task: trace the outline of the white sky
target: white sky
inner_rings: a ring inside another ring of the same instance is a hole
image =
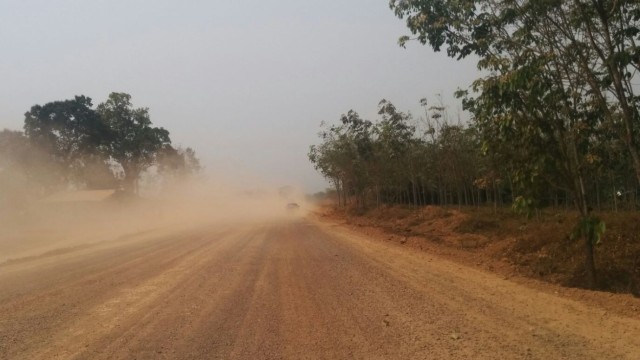
[[[307,160],[308,146],[316,142],[320,121],[337,122],[341,114],[353,108],[366,118],[375,120],[378,101],[385,97],[401,110],[420,115],[419,98],[426,97],[434,101],[436,93],[442,93],[455,113],[459,103],[451,94],[459,87],[467,87],[477,75],[473,62],[457,62],[416,43],[404,50],[397,45],[398,37],[407,33],[404,22],[396,18],[385,0],[328,0],[318,1],[282,0],[209,1],[185,0],[0,0],[0,128],[21,129],[25,113],[33,105],[85,95],[91,97],[97,106],[113,91],[130,93],[135,107],[149,107],[153,123],[169,130],[174,144],[193,147],[211,174],[222,174],[249,187],[254,179],[270,185],[301,185],[309,191],[323,190],[326,184]]]

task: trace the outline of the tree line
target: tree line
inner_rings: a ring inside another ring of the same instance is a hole
[[[134,108],[129,94],[115,92],[110,94],[107,100],[94,107],[90,97],[76,95],[73,99],[49,102],[43,105],[34,105],[25,113],[24,131],[4,130],[0,132],[0,191],[4,194],[2,202],[17,204],[26,196],[36,197],[67,189],[119,189],[130,194],[138,194],[141,175],[152,167],[158,175],[166,179],[190,176],[200,171],[200,163],[193,149],[172,146],[169,131],[161,127],[154,127],[149,115],[149,108]]]
[[[473,205],[485,201],[489,193],[478,193],[473,185],[475,174],[469,172],[471,165],[480,157],[476,149],[476,139],[472,129],[461,124],[451,124],[444,106],[428,107],[424,98],[421,102],[425,110],[426,118],[414,119],[411,114],[398,111],[394,104],[386,100],[380,101],[378,109],[379,119],[373,121],[362,119],[358,113],[352,110],[341,117],[338,125],[324,125],[320,135],[322,142],[318,145],[312,145],[309,152],[309,158],[316,168],[335,186],[340,205],[352,204],[360,208],[387,203],[399,203],[415,205],[436,204],[464,204]]]
[[[362,209],[383,204],[477,206],[500,207],[510,203],[518,211],[531,216],[542,207],[575,208],[575,201],[572,192],[554,182],[548,173],[539,174],[540,178],[523,179],[523,170],[518,164],[527,164],[527,155],[519,150],[520,145],[506,146],[503,152],[490,151],[487,144],[490,140],[476,122],[453,119],[446,106],[441,103],[429,107],[426,99],[421,99],[424,115],[416,118],[410,113],[398,111],[390,101],[382,100],[379,104],[378,113],[381,117],[373,121],[360,118],[358,113],[352,110],[342,116],[337,124],[323,124],[319,135],[321,143],[310,147],[309,158],[317,170],[326,177],[335,188],[341,206],[352,205]],[[606,158],[608,167],[601,166],[584,183],[587,201],[598,210],[636,209],[638,191],[633,169],[628,158],[619,155],[621,145],[614,135],[601,139],[600,152],[592,154],[592,161]]]
[[[369,201],[420,204],[478,204],[511,202],[516,210],[530,214],[543,206],[569,204],[581,214],[572,236],[584,240],[586,276],[593,286],[596,278],[594,248],[600,241],[606,225],[592,213],[594,209],[626,207],[636,210],[640,178],[640,84],[640,3],[633,0],[546,1],[528,0],[471,0],[455,1],[433,0],[390,0],[389,5],[397,17],[404,19],[412,35],[399,38],[400,46],[416,41],[457,60],[472,59],[483,74],[467,88],[456,93],[471,116],[470,124],[428,124],[425,132],[417,132],[408,115],[399,112],[385,100],[380,107],[381,118],[375,123],[361,119],[353,111],[342,117],[339,125],[331,126],[321,133],[322,144],[312,147],[309,155],[316,168],[336,185],[343,204],[350,199],[361,207]],[[442,110],[434,108],[428,119],[438,119]]]

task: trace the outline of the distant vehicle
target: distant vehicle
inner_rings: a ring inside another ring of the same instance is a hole
[[[286,209],[291,211],[299,209],[300,206],[296,203],[292,202],[293,203],[289,203],[286,205]]]

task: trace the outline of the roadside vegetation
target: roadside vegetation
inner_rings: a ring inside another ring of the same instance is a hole
[[[319,208],[318,214],[323,218],[347,224],[359,232],[406,247],[434,254],[499,274],[507,278],[527,277],[567,287],[588,288],[581,241],[570,236],[579,215],[578,211],[550,207],[541,209],[537,217],[529,218],[513,212],[509,207],[495,209],[491,206],[425,206],[393,205],[387,204],[357,212],[354,207],[339,207],[326,201]],[[604,211],[597,214],[607,223],[607,231],[597,249],[595,258],[598,271],[596,289],[619,293],[628,293],[640,298],[640,224],[637,220],[637,213],[628,211],[611,212]]]
[[[16,215],[32,201],[58,191],[75,190],[117,189],[126,196],[138,195],[140,179],[145,175],[164,185],[197,174],[200,170],[200,164],[193,149],[172,145],[169,131],[160,127],[154,127],[147,108],[134,108],[129,94],[113,92],[106,101],[94,107],[91,98],[84,96],[77,96],[72,99],[32,106],[25,114],[24,131],[0,130],[0,210]]]
[[[490,207],[497,215],[506,204],[523,217],[540,220],[532,225],[547,229],[549,238],[568,238],[575,245],[570,248],[582,258],[583,287],[604,287],[596,269],[596,246],[603,252],[610,251],[604,212],[630,211],[628,221],[610,221],[610,226],[633,228],[637,214],[640,177],[640,98],[637,93],[640,82],[640,5],[634,1],[494,1],[390,0],[390,6],[397,17],[405,19],[412,36],[402,36],[398,42],[403,46],[415,41],[458,60],[476,61],[482,75],[467,88],[456,93],[471,118],[469,122],[453,119],[441,101],[431,105],[426,98],[420,101],[425,111],[418,119],[400,111],[387,99],[379,102],[379,119],[366,120],[352,110],[342,116],[338,124],[324,126],[320,135],[321,143],[310,148],[309,157],[313,164],[335,187],[339,204],[362,211],[385,204],[405,204],[417,209],[424,205]],[[569,227],[545,228],[542,214],[547,210],[575,212]],[[631,237],[633,252],[617,255],[630,259],[640,258],[636,237]],[[632,259],[628,275],[637,278],[640,273],[640,263]]]

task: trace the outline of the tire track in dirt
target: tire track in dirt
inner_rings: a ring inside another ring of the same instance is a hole
[[[192,232],[138,243],[129,243],[89,253],[72,254],[59,264],[51,264],[47,258],[44,267],[38,268],[37,263],[15,265],[26,269],[21,274],[18,288],[13,277],[16,271],[9,266],[1,269],[0,286],[5,300],[0,302],[0,354],[0,358],[13,358],[27,349],[39,346],[47,346],[58,333],[81,315],[118,293],[123,289],[162,273],[209,243],[200,232]],[[73,269],[67,272],[70,265]]]
[[[543,293],[513,283],[496,276],[426,254],[408,251],[398,246],[370,240],[350,232],[333,228],[329,231],[325,226],[324,231],[331,233],[327,237],[330,241],[340,234],[341,244],[353,247],[355,253],[365,256],[379,268],[393,277],[428,296],[429,301],[439,302],[438,309],[447,316],[456,312],[463,314],[465,320],[455,328],[465,330],[467,338],[488,350],[486,358],[493,358],[502,351],[516,351],[527,358],[600,359],[635,359],[640,352],[640,343],[636,342],[640,330],[640,321],[607,314],[601,310],[574,301]],[[481,353],[475,352],[472,358],[480,358]]]
[[[49,259],[39,269],[37,261],[0,269],[0,358],[49,359],[202,359],[328,359],[343,358],[366,359],[497,359],[633,359],[639,352],[640,320],[610,315],[581,303],[537,291],[485,273],[426,254],[362,237],[352,232],[315,221],[292,219],[285,221],[236,225],[217,230],[203,230],[103,249],[85,249],[86,253],[61,256],[56,264]],[[30,286],[11,279],[34,280]]]
[[[243,299],[251,292],[253,284],[251,280],[255,273],[256,266],[252,264],[258,255],[264,248],[263,236],[261,227],[224,238],[224,246],[200,254],[197,259],[191,259],[183,264],[184,270],[179,277],[171,279],[170,284],[156,295],[150,303],[145,303],[146,298],[140,298],[141,303],[134,314],[106,337],[93,344],[82,354],[88,357],[97,359],[124,358],[202,358],[211,353],[228,352],[233,343],[230,339],[237,333],[240,325],[239,317],[244,313]],[[221,330],[215,331],[208,328],[214,325]],[[216,338],[217,334],[224,335],[221,339]]]

